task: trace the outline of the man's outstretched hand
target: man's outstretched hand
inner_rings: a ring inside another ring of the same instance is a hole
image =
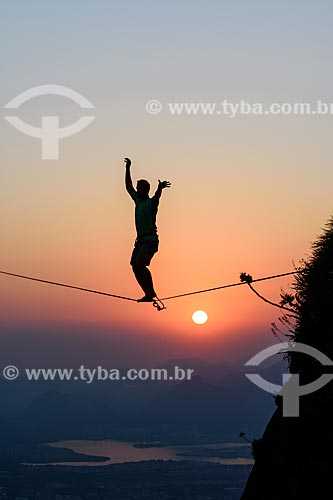
[[[171,183],[168,181],[162,181],[158,180],[158,188],[162,190],[162,189],[171,187]]]
[[[131,160],[128,158],[124,158],[125,166],[129,168],[131,165]]]

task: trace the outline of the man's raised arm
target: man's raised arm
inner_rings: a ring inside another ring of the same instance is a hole
[[[131,166],[131,160],[128,158],[124,158],[126,170],[125,177],[125,184],[127,192],[133,197],[133,194],[135,194],[135,192],[132,181],[130,168]]]
[[[169,181],[162,181],[158,180],[158,186],[156,192],[155,192],[154,196],[157,200],[160,198],[163,189],[168,188],[172,185],[171,184]]]

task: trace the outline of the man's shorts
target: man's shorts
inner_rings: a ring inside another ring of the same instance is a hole
[[[131,266],[149,266],[152,258],[154,254],[158,251],[159,241],[144,241],[136,240],[134,248],[132,254],[130,262]]]

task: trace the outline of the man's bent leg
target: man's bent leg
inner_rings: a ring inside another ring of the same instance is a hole
[[[156,293],[154,289],[153,284],[152,276],[149,270],[146,266],[142,265],[137,265],[137,264],[133,266],[132,266],[135,276],[139,284],[147,297],[152,298],[156,297]]]
[[[152,276],[147,266],[149,265],[153,256],[158,250],[158,242],[137,242],[134,249],[131,260],[131,264],[136,278],[139,284],[143,290],[147,298],[151,299],[156,296],[153,284]]]

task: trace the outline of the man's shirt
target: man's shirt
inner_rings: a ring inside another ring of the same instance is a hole
[[[135,223],[137,234],[138,239],[145,241],[158,241],[158,238],[156,222],[156,217],[158,209],[159,201],[159,196],[155,194],[152,198],[148,198],[144,200],[140,198],[134,188],[132,189],[134,190],[129,193],[135,203]]]

